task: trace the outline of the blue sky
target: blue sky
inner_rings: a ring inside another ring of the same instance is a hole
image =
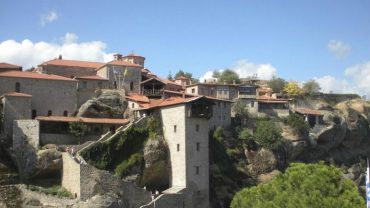
[[[162,1],[135,0],[127,1],[47,0],[24,1],[9,0],[0,0],[0,61],[14,62],[26,66],[32,66],[63,53],[64,58],[105,61],[110,58],[112,53],[119,52],[125,54],[132,51],[146,57],[146,67],[161,76],[166,76],[170,70],[173,74],[179,69],[191,72],[196,77],[203,77],[207,72],[217,69],[231,68],[243,76],[255,73],[262,77],[278,76],[290,80],[304,81],[313,78],[317,80],[325,91],[370,93],[370,67],[370,1],[330,1],[322,0],[306,1],[298,0],[292,1],[243,1],[218,0],[210,1],[178,1],[174,0]]]

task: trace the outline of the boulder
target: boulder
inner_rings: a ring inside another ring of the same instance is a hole
[[[247,158],[248,165],[247,168],[251,175],[258,175],[264,173],[270,172],[276,168],[278,162],[276,157],[273,152],[264,148],[259,149],[255,151],[251,150],[245,150],[245,154]]]
[[[258,183],[267,183],[271,181],[274,177],[280,174],[280,171],[276,170],[275,170],[271,171],[271,172],[259,175],[257,179]]]
[[[125,111],[127,107],[127,102],[124,97],[121,91],[115,90],[102,90],[100,94],[96,97],[85,102],[80,108],[77,114],[78,117],[83,117],[104,118],[122,118]]]
[[[144,149],[144,153],[143,158],[144,156],[145,166],[146,168],[151,166],[152,165],[156,162],[161,161],[161,160],[166,161],[168,156],[168,151],[166,143],[163,137],[164,136],[157,135],[155,139],[149,139],[145,144]]]

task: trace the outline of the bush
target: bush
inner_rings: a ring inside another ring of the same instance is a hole
[[[359,194],[356,186],[351,180],[344,178],[340,170],[332,166],[328,166],[322,163],[314,164],[292,163],[283,175],[279,175],[269,183],[265,184],[261,184],[255,187],[250,188],[246,188],[236,194],[233,199],[231,204],[231,208],[247,207],[254,208],[276,207],[317,208],[325,207],[326,208],[333,208],[342,207],[346,208],[359,207],[365,207],[364,199]]]
[[[217,127],[213,134],[213,137],[218,140],[220,141],[223,136],[223,128],[221,127]]]
[[[275,125],[273,121],[269,120],[261,120],[257,121],[257,127],[255,132],[253,136],[254,136],[255,141],[262,146],[266,148],[271,150],[275,150],[279,148],[282,144],[283,142],[281,134],[281,130],[277,127]]]
[[[143,157],[141,153],[134,153],[136,154],[132,154],[128,160],[123,160],[115,169],[115,175],[119,177],[121,177],[124,175],[130,174],[129,173],[131,168],[135,166],[136,166],[140,167],[143,161]]]
[[[289,116],[284,119],[284,123],[290,126],[295,129],[296,132],[302,136],[308,136],[310,127],[309,126],[304,120],[302,117],[296,114],[290,114]]]
[[[73,195],[67,190],[59,185],[55,185],[47,188],[37,186],[29,185],[27,188],[32,191],[40,192],[48,195],[52,195],[60,197],[64,197],[73,198]]]

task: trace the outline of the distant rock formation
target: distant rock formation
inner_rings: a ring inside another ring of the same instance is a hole
[[[80,108],[77,114],[77,117],[104,118],[122,118],[125,111],[127,107],[127,102],[124,97],[123,93],[117,90],[103,90],[98,93],[97,97],[89,100],[84,103]]]

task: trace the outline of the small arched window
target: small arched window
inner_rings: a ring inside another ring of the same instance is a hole
[[[63,116],[67,117],[68,115],[68,111],[65,110],[63,113]]]
[[[32,119],[35,119],[37,116],[37,111],[36,110],[32,110]]]
[[[50,110],[48,110],[48,114],[46,115],[51,116],[52,116],[52,111]]]
[[[20,92],[20,83],[18,82],[16,82],[15,87],[15,92]]]

